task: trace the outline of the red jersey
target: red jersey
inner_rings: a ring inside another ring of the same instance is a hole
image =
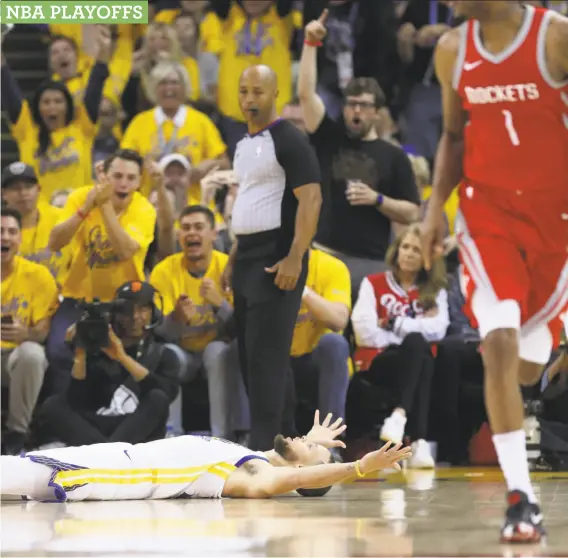
[[[462,98],[464,109],[469,112],[469,122],[465,130],[464,182],[480,189],[486,188],[527,193],[545,191],[554,199],[565,199],[568,195],[568,81],[559,84],[552,79],[546,66],[545,41],[552,11],[527,6],[524,21],[515,40],[500,54],[491,54],[482,46],[479,21],[466,21],[461,28],[461,40],[453,82],[454,88]]]
[[[436,343],[443,339],[449,325],[449,316],[447,292],[443,288],[438,294],[436,298],[437,315],[430,317],[424,316],[424,310],[419,301],[419,293],[417,287],[412,287],[406,292],[398,283],[391,271],[367,276],[362,282],[357,301],[352,314],[352,321],[358,348],[355,354],[355,363],[358,370],[367,369],[373,358],[381,351],[391,345],[400,345],[407,334],[420,333],[429,343]],[[379,324],[379,320],[387,320],[396,318],[391,331],[382,328]]]
[[[391,272],[384,272],[367,277],[373,288],[375,299],[377,315],[378,319],[387,319],[407,316],[413,318],[423,314],[423,310],[419,302],[419,293],[417,287],[411,287],[407,292],[399,285]]]

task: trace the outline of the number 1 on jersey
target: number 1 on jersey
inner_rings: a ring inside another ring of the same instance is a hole
[[[501,110],[505,118],[505,126],[512,144],[514,146],[520,146],[520,140],[516,130],[514,126],[513,117],[511,111],[507,110]]]

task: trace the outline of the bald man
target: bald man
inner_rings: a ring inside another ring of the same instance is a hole
[[[239,102],[247,123],[248,133],[237,145],[234,160],[234,169],[238,185],[238,191],[232,214],[232,227],[237,239],[233,247],[224,277],[227,285],[232,283],[240,360],[249,398],[251,421],[250,448],[257,450],[267,450],[272,446],[275,435],[282,431],[285,436],[294,436],[295,393],[290,366],[290,350],[296,319],[300,306],[307,276],[307,253],[316,230],[322,201],[319,165],[315,154],[307,138],[289,122],[277,118],[275,104],[278,94],[277,78],[273,70],[266,66],[252,66],[241,75],[239,87]]]

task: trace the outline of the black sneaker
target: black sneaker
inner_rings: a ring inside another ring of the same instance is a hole
[[[23,449],[26,439],[26,434],[21,432],[13,431],[8,431],[4,434],[2,443],[3,445],[3,455],[19,455]]]
[[[501,532],[501,543],[537,543],[546,535],[542,522],[543,518],[540,508],[537,504],[530,503],[527,496],[523,491],[515,490],[508,493],[507,499],[508,507],[505,522]]]

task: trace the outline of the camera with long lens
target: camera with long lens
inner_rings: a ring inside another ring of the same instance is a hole
[[[124,313],[127,309],[128,301],[119,299],[106,303],[101,302],[100,299],[95,298],[92,302],[87,302],[83,300],[78,303],[78,308],[82,311],[81,316],[76,324],[75,342],[76,346],[82,348],[88,353],[98,353],[101,349],[110,346],[109,333],[109,326],[111,323],[113,315],[117,313]]]

